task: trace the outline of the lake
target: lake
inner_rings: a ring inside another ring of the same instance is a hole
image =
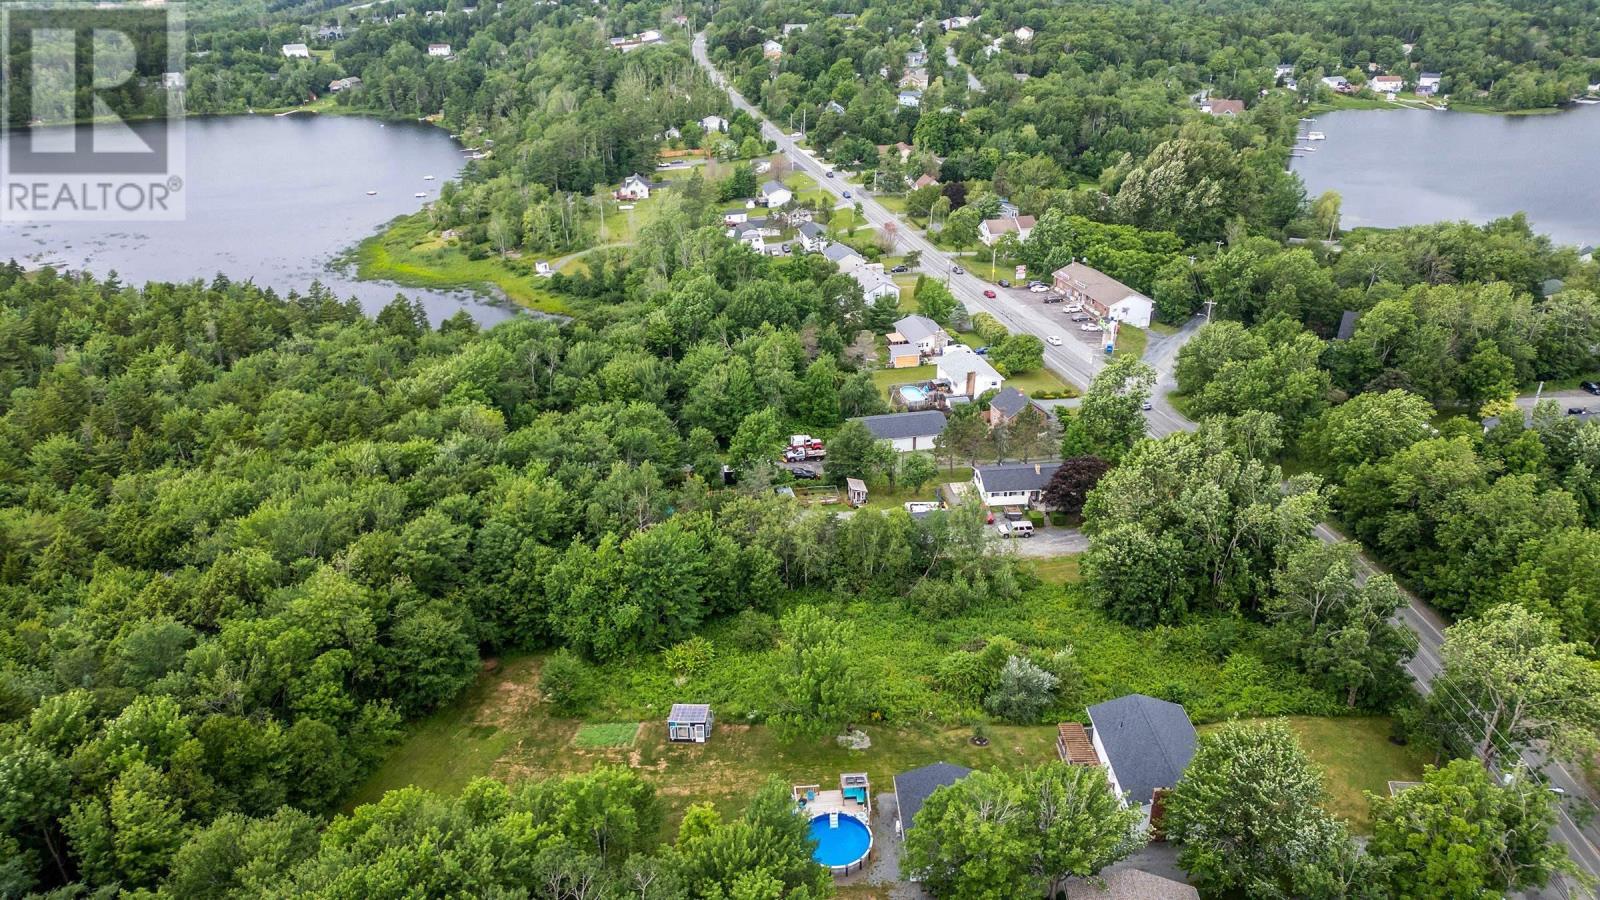
[[[208,280],[219,271],[235,281],[251,280],[286,294],[319,280],[342,298],[354,296],[369,313],[375,313],[399,292],[422,301],[434,323],[464,308],[482,324],[491,324],[516,314],[510,305],[493,304],[468,292],[424,290],[353,278],[353,272],[332,271],[329,263],[396,216],[416,212],[463,168],[465,157],[457,143],[439,128],[413,122],[385,122],[359,117],[296,115],[198,118],[185,121],[187,153],[187,218],[178,222],[83,222],[0,226],[0,260],[14,258],[31,269],[47,264],[104,275],[114,269],[124,282]],[[134,130],[160,127],[158,123],[137,123]]]
[[[1600,106],[1579,106],[1556,114],[1520,116],[1417,110],[1347,110],[1322,114],[1308,127],[1326,133],[1326,140],[1301,144],[1317,150],[1291,162],[1313,197],[1330,188],[1342,195],[1342,226],[1397,226],[1463,219],[1479,224],[1520,211],[1525,212],[1535,230],[1549,235],[1559,243],[1582,245],[1600,242],[1600,211],[1595,184],[1596,147],[1600,145]]]

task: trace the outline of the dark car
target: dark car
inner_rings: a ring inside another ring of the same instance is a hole
[[[825,174],[827,178],[834,178],[835,174],[833,170],[828,170]]]
[[[791,467],[790,471],[795,477],[801,479],[816,479],[820,477],[819,471],[810,466],[799,465]]]
[[[1003,288],[1009,288],[1012,286],[1010,281],[1001,278],[998,282],[999,286]]]
[[[890,271],[896,274],[905,273],[909,272],[909,267],[905,265],[898,265],[893,267]]]
[[[1088,321],[1090,317],[1086,315],[1082,314],[1078,314],[1071,316],[1071,321],[1078,322]]]
[[[1584,407],[1569,407],[1566,411],[1568,415],[1579,415],[1579,416],[1587,414],[1588,409]]]
[[[1044,298],[1043,303],[1048,304],[1058,304],[1063,302],[1065,298],[1059,295],[1049,295]]]
[[[852,199],[852,193],[847,190],[842,193],[843,199]]]
[[[974,354],[982,356],[988,354],[990,348],[986,346],[974,348]]]
[[[1600,384],[1592,381],[1586,381],[1581,384],[1581,388],[1588,393],[1595,395],[1600,396]]]

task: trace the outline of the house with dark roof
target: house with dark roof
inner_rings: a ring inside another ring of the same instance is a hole
[[[1125,804],[1143,809],[1147,818],[1157,795],[1175,787],[1195,753],[1198,735],[1182,705],[1140,694],[1131,694],[1087,708],[1095,750],[1105,766],[1108,782]]]
[[[850,247],[842,243],[831,243],[822,250],[823,255],[831,261],[835,262],[842,272],[848,273],[856,267],[864,264],[865,260]]]
[[[760,187],[758,199],[770,208],[775,208],[783,206],[793,200],[793,192],[781,183],[775,180],[769,180]]]
[[[1101,318],[1108,318],[1141,328],[1149,327],[1153,312],[1153,300],[1110,276],[1081,262],[1073,262],[1053,273],[1053,285],[1056,292],[1064,295],[1072,302],[1083,304],[1088,312]]]
[[[1200,110],[1210,115],[1232,117],[1242,115],[1245,110],[1244,101],[1236,99],[1212,99],[1208,98],[1200,103]]]
[[[895,775],[893,779],[897,804],[896,831],[903,836],[914,824],[915,817],[927,800],[938,788],[953,784],[970,774],[972,770],[962,766],[940,762]]]
[[[862,423],[876,440],[889,441],[897,452],[906,452],[933,449],[934,439],[942,432],[946,421],[943,413],[937,410],[925,410],[860,417],[850,420]]]
[[[979,466],[974,471],[972,483],[980,499],[986,504],[992,506],[1020,506],[1037,504],[1041,499],[1043,491],[1060,466],[1061,462],[1032,462],[989,465]]]
[[[1021,391],[1013,387],[1005,387],[991,398],[986,413],[986,418],[991,427],[1012,424],[1023,410],[1032,405],[1045,416],[1047,422],[1051,416],[1050,411],[1029,398]]]
[[[826,248],[829,243],[826,230],[821,226],[813,222],[806,221],[797,226],[804,248],[807,252],[820,252]]]
[[[929,356],[936,356],[941,354],[949,343],[951,336],[937,323],[922,315],[913,314],[896,321],[892,332],[888,333],[886,337],[890,343],[908,343],[916,347],[920,353]]]

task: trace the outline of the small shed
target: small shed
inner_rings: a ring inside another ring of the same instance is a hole
[[[709,704],[673,704],[667,722],[669,742],[679,742],[706,743],[713,726],[713,716]]]
[[[858,507],[866,503],[868,494],[866,486],[863,480],[854,477],[845,479],[847,483],[848,501],[851,506]]]

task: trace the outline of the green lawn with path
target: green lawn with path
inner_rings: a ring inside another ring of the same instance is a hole
[[[447,290],[458,289],[481,290],[490,285],[519,305],[546,312],[565,313],[570,311],[566,299],[548,291],[532,273],[532,258],[516,261],[502,259],[494,254],[474,261],[458,246],[440,241],[430,230],[424,212],[396,220],[387,230],[363,241],[354,252],[358,277],[364,280],[388,280],[405,286]]]

